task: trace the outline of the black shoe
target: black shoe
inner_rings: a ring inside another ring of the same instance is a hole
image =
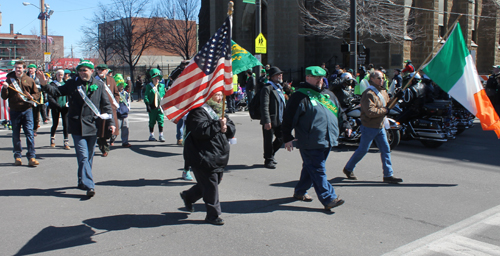
[[[276,169],[276,164],[272,161],[265,161],[265,162],[264,166],[269,169]]]
[[[89,197],[93,197],[95,194],[95,190],[91,188],[89,190],[88,188],[86,195]]]
[[[276,165],[279,163],[274,159],[272,159],[272,162]]]
[[[325,209],[328,210],[329,210],[338,206],[342,205],[345,201],[341,199],[339,199],[338,197],[332,201],[325,206]]]
[[[349,171],[344,168],[343,171],[344,174],[346,175],[347,179],[352,180],[357,180],[357,178],[354,174],[353,171]]]
[[[385,177],[384,176],[383,181],[387,183],[397,184],[401,182],[402,182],[404,181],[400,178],[397,178],[393,176],[389,176],[391,177]]]
[[[187,201],[184,196],[184,192],[182,192],[180,193],[180,197],[181,197],[183,201],[187,211],[192,212],[194,212],[193,205],[193,204]]]
[[[224,225],[224,220],[219,217],[215,218],[217,219],[211,220],[207,218],[204,220],[207,222],[214,225]]]
[[[85,190],[84,191],[88,190],[88,187],[83,184],[78,184],[77,188],[81,190]]]

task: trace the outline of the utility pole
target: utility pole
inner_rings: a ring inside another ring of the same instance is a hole
[[[71,45],[71,58],[74,58],[73,51],[73,45]]]
[[[357,1],[355,0],[350,0],[350,53],[350,66],[353,70],[354,74],[353,75],[354,78],[356,78],[357,68],[357,32],[356,24],[357,16],[356,11]]]
[[[261,34],[262,30],[262,0],[257,0],[255,1],[256,7],[256,37]],[[254,68],[254,72],[259,78],[261,68],[260,66],[256,66],[258,67]],[[260,54],[256,54],[255,56],[261,63],[263,60],[262,55]],[[257,71],[255,70],[256,68],[257,70]]]

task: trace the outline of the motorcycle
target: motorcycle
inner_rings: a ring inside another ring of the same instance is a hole
[[[418,82],[405,90],[405,96],[399,102],[399,106],[394,107],[391,111],[390,116],[400,122],[401,127],[401,140],[419,140],[425,147],[432,148],[437,148],[450,139],[454,139],[457,132],[456,123],[451,115],[451,100],[433,100],[433,102],[422,103],[425,93],[425,84]]]
[[[466,109],[459,103],[455,100],[453,98],[453,103],[452,114],[455,119],[456,119],[457,125],[457,131],[456,135],[458,135],[462,133],[467,129],[472,127],[475,116]]]

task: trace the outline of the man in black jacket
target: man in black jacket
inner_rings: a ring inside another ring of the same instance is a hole
[[[219,217],[221,214],[221,209],[219,200],[218,185],[221,181],[224,169],[229,161],[229,153],[230,147],[228,140],[234,137],[236,131],[234,123],[223,114],[220,105],[222,98],[222,92],[217,92],[208,102],[201,106],[190,111],[185,122],[187,135],[184,146],[184,157],[186,162],[191,168],[196,178],[197,184],[187,190],[180,193],[187,210],[193,212],[193,204],[202,197],[205,203],[207,213],[205,221],[215,225],[223,225],[224,221]]]
[[[245,86],[245,90],[247,97],[247,106],[249,106],[249,104],[251,101],[254,95],[254,92],[256,83],[256,79],[251,69],[250,69],[246,71],[247,78]]]
[[[36,73],[41,83],[52,96],[57,97],[67,95],[69,99],[68,103],[69,107],[68,117],[69,133],[71,133],[73,138],[78,164],[78,188],[87,191],[87,196],[91,197],[95,195],[95,185],[93,180],[92,171],[93,158],[97,139],[98,127],[96,124],[98,118],[105,119],[109,119],[111,133],[115,132],[115,124],[112,115],[113,111],[104,87],[104,83],[93,76],[94,70],[94,66],[92,62],[84,59],[77,67],[78,77],[69,80],[62,86],[57,87],[53,86],[45,86],[47,82],[43,77],[43,73]]]
[[[260,95],[261,99],[261,122],[263,133],[264,155],[265,162],[264,163],[265,167],[271,169],[275,169],[277,163],[274,157],[276,152],[280,149],[283,144],[282,131],[281,126],[283,118],[283,114],[286,104],[283,89],[281,85],[283,82],[283,72],[278,67],[274,66],[269,69],[269,80],[265,86],[261,89],[262,91]],[[275,138],[273,142],[273,133]]]
[[[337,196],[333,187],[328,180],[326,174],[325,164],[332,147],[338,144],[337,139],[341,129],[345,129],[349,137],[351,131],[349,124],[343,116],[343,112],[338,101],[331,91],[323,89],[323,78],[326,74],[325,70],[317,66],[313,66],[306,69],[306,82],[301,84],[300,88],[292,95],[287,105],[283,122],[283,135],[285,142],[285,148],[289,151],[293,151],[293,141],[296,140],[299,146],[300,152],[303,162],[300,179],[295,188],[293,197],[299,200],[306,201],[313,201],[312,197],[307,194],[307,190],[314,186],[317,195],[320,201],[327,210],[341,205],[345,202]],[[295,138],[292,134],[292,130],[295,130]]]

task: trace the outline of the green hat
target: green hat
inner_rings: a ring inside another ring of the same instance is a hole
[[[123,86],[125,85],[125,81],[122,74],[117,74],[113,76],[113,77],[115,81],[117,86]]]
[[[500,69],[500,65],[497,65],[493,66],[493,68],[495,68]]]
[[[266,69],[261,69],[261,73],[266,73],[267,72]]]
[[[76,68],[76,71],[79,71],[80,67],[86,67],[90,69],[94,69],[94,64],[89,60],[81,60],[81,61]]]
[[[100,69],[104,70],[109,69],[107,65],[105,64],[100,64],[96,66],[96,69]]]
[[[315,76],[317,77],[322,76],[326,76],[326,71],[322,68],[318,66],[310,66],[305,69],[306,76],[310,75],[311,76]]]
[[[411,59],[410,61],[409,59],[404,62],[405,63],[411,63]]]
[[[151,69],[149,73],[151,78],[151,79],[155,77],[160,76],[161,79],[161,73],[159,69],[155,68],[154,68],[152,69]]]
[[[71,71],[67,69],[65,69],[64,72],[64,74],[71,74]]]
[[[34,64],[30,64],[30,66],[29,64],[27,68],[36,68],[38,67]]]

